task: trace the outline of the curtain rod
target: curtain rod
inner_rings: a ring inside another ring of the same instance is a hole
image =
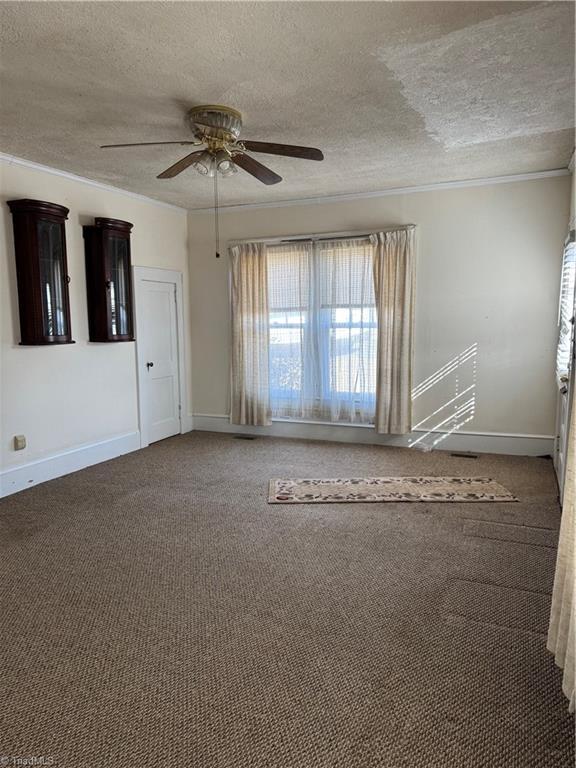
[[[353,238],[366,238],[378,231],[386,232],[390,231],[414,229],[416,224],[406,224],[381,228],[372,232],[358,231],[351,231],[335,232],[312,234],[293,236],[286,236],[274,238],[256,238],[237,240],[232,240],[228,242],[228,247],[252,243],[259,243],[278,244],[310,240],[308,241],[331,240]]]

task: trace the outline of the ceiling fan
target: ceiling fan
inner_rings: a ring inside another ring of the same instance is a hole
[[[276,184],[282,181],[282,177],[249,155],[246,151],[320,161],[324,159],[323,153],[318,149],[306,147],[239,139],[242,127],[242,116],[240,112],[229,107],[217,105],[203,105],[192,108],[188,113],[188,120],[196,141],[173,141],[104,145],[100,148],[114,148],[176,144],[184,146],[202,146],[206,148],[188,154],[158,175],[159,179],[173,178],[189,167],[208,177],[230,176],[237,172],[237,165],[266,185]]]

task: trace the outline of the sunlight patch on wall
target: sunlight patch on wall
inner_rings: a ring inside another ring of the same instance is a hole
[[[413,388],[412,395],[413,402],[425,396],[429,402],[449,396],[423,418],[413,425],[413,430],[421,430],[422,434],[408,442],[410,447],[418,447],[424,450],[431,450],[474,418],[476,405],[477,367],[478,344],[474,343],[458,354]]]

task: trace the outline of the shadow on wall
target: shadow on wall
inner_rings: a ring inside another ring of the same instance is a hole
[[[428,415],[413,426],[413,430],[417,430],[423,432],[418,437],[409,441],[409,447],[418,447],[424,450],[431,450],[453,433],[460,429],[474,418],[476,398],[477,358],[478,344],[474,343],[454,357],[415,387],[412,391],[412,403],[421,398],[426,408],[434,408]],[[445,398],[444,403],[435,409],[433,403]]]

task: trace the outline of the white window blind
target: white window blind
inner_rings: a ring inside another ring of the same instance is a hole
[[[562,269],[559,309],[559,336],[557,354],[556,375],[559,383],[569,375],[571,349],[575,308],[576,262],[576,244],[572,241],[565,246]]]
[[[347,423],[374,423],[376,382],[377,330],[373,275],[373,246],[368,238],[326,241],[303,241],[267,246],[268,272],[270,347],[270,399],[272,417]]]

